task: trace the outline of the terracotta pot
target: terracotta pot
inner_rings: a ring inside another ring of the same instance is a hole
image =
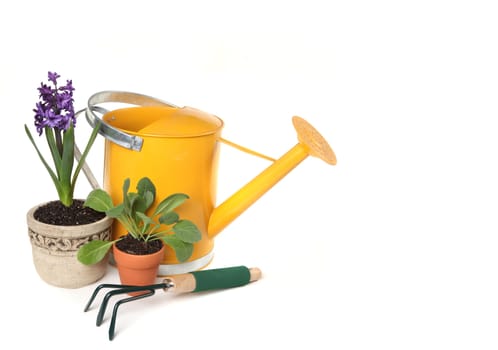
[[[153,284],[155,283],[160,263],[164,257],[165,247],[163,243],[161,250],[155,253],[146,255],[140,255],[130,254],[122,251],[113,244],[113,256],[120,278],[121,284],[126,285],[132,285],[141,286]]]
[[[46,282],[57,287],[68,288],[79,288],[88,285],[97,281],[105,275],[108,264],[108,257],[97,264],[88,266],[81,263],[77,260],[77,252],[80,246],[93,239],[109,240],[111,236],[111,227],[114,219],[106,217],[94,223],[81,225],[65,226],[46,224],[39,221],[34,218],[34,213],[40,205],[30,209],[27,214],[27,220],[29,237],[31,242],[33,259],[34,265],[39,276]]]

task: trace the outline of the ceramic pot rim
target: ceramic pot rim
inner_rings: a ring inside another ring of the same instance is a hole
[[[62,236],[72,237],[77,236],[83,234],[88,234],[89,231],[97,231],[104,230],[110,226],[114,219],[106,216],[98,221],[92,223],[79,225],[68,225],[70,226],[47,224],[39,221],[34,218],[34,213],[39,207],[51,202],[49,201],[37,205],[31,208],[28,212],[26,216],[28,227],[36,231],[51,232],[56,236]]]

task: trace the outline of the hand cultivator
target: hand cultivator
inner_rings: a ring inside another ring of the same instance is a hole
[[[171,291],[178,293],[186,293],[240,287],[261,278],[261,272],[259,268],[248,268],[244,266],[231,267],[207,270],[196,271],[189,273],[165,277],[161,283],[144,286],[135,286],[115,284],[100,284],[93,292],[84,310],[86,312],[89,310],[98,293],[102,290],[107,289],[112,289],[105,294],[97,315],[96,325],[99,326],[103,323],[107,306],[110,300],[114,296],[124,294],[130,295],[128,297],[118,300],[114,305],[109,328],[109,340],[113,340],[115,333],[116,321],[118,309],[122,304],[133,301],[149,297],[155,294],[155,290],[161,289],[166,292]]]

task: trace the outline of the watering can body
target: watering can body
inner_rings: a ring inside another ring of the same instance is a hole
[[[201,231],[202,239],[194,245],[194,251],[189,261],[180,266],[173,251],[168,246],[162,265],[191,270],[202,268],[211,261],[213,248],[213,238],[209,237],[207,232],[210,216],[216,204],[216,193],[219,152],[220,146],[218,140],[220,136],[223,123],[219,118],[194,109],[157,106],[146,106],[118,109],[105,114],[102,119],[108,124],[131,135],[138,135],[144,140],[140,151],[129,150],[107,139],[105,143],[104,170],[104,189],[111,194],[115,203],[122,200],[122,185],[125,179],[129,177],[132,184],[136,184],[140,178],[148,176],[156,186],[156,201],[160,201],[173,193],[186,193],[190,198],[177,211],[180,217],[193,221]],[[117,238],[127,233],[122,226],[116,223],[113,232],[113,237]]]
[[[136,184],[141,177],[149,177],[156,186],[156,202],[160,201],[173,193],[186,193],[190,198],[176,210],[181,217],[193,221],[201,232],[201,240],[195,243],[192,255],[188,261],[180,263],[176,258],[173,250],[168,247],[159,269],[159,275],[169,275],[189,272],[201,269],[209,264],[213,257],[214,237],[225,227],[310,154],[318,156],[331,164],[336,164],[335,156],[326,142],[313,128],[300,118],[293,119],[294,125],[298,131],[299,143],[221,204],[217,206],[216,199],[220,142],[227,142],[221,136],[223,121],[216,116],[190,107],[178,107],[160,100],[143,95],[123,92],[102,92],[92,96],[89,100],[86,116],[90,124],[95,126],[98,112],[102,114],[100,132],[105,138],[104,174],[103,187],[111,196],[116,204],[122,201],[122,185],[125,179],[129,178],[132,184]],[[96,105],[105,102],[121,102],[134,104],[139,106],[113,109],[109,111]],[[121,225],[116,221],[113,228],[113,238],[117,238],[127,233]],[[227,143],[244,151],[272,160],[272,159],[233,143]]]

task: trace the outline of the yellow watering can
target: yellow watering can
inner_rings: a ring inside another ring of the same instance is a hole
[[[221,135],[223,121],[216,116],[190,107],[180,107],[152,97],[135,93],[118,91],[103,91],[89,97],[85,115],[91,126],[101,121],[100,134],[105,137],[104,175],[103,186],[116,203],[122,201],[122,184],[126,178],[130,178],[132,184],[136,184],[141,177],[148,176],[156,186],[157,198],[162,199],[174,192],[183,192],[191,198],[178,209],[179,216],[193,221],[201,231],[202,239],[194,245],[193,254],[187,262],[178,263],[172,250],[166,253],[157,274],[166,275],[185,273],[205,268],[213,258],[214,237],[281,179],[309,155],[315,156],[332,165],[336,164],[335,154],[326,141],[310,124],[300,117],[293,117],[292,121],[297,133],[299,142],[280,158],[275,160],[223,139]],[[216,207],[217,175],[220,143],[225,143],[238,149],[274,161],[271,165],[222,203]],[[127,233],[117,221],[113,228],[113,238],[117,238]],[[105,103],[134,105],[110,110],[101,106]],[[98,187],[97,181],[89,179],[94,187]]]

